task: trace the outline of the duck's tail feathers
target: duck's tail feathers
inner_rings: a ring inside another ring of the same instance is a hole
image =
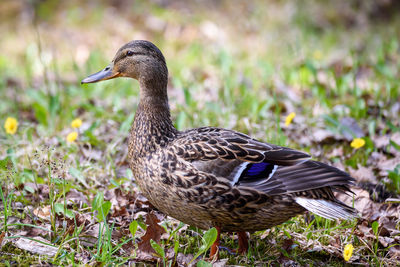
[[[300,197],[295,198],[296,203],[308,210],[318,215],[327,219],[333,220],[338,219],[344,219],[348,220],[357,217],[357,212],[355,209],[348,206],[340,202],[335,202],[322,199],[316,199]]]

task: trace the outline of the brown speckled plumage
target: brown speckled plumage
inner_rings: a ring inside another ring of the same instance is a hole
[[[103,70],[84,79],[83,83],[95,82],[121,76],[137,79],[140,84],[140,101],[130,133],[129,142],[129,153],[130,165],[137,183],[144,194],[154,206],[166,214],[188,224],[204,229],[215,226],[222,231],[252,231],[262,230],[281,223],[308,209],[326,218],[350,218],[355,215],[355,210],[339,202],[333,195],[333,190],[346,191],[353,180],[348,174],[322,163],[310,160],[307,154],[295,150],[261,142],[235,131],[211,127],[206,127],[179,132],[172,125],[168,103],[167,90],[168,73],[164,57],[158,48],[148,41],[133,41],[120,48],[111,64]]]

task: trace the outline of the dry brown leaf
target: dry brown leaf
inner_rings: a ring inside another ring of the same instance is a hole
[[[322,143],[329,142],[335,139],[336,139],[333,133],[327,130],[323,129],[318,129],[314,131],[313,132],[313,141],[317,143]]]
[[[146,214],[153,209],[150,203],[140,192],[130,191],[126,193],[123,192],[118,188],[111,190],[107,190],[105,193],[105,199],[111,201],[112,205],[115,210],[122,210],[126,207],[127,212],[129,211],[135,214],[140,211],[146,211]]]
[[[48,222],[48,224],[43,224],[39,226],[42,228],[33,227],[31,227],[27,226],[23,228],[27,231],[25,235],[25,236],[36,237],[41,236],[45,236],[49,234],[50,232],[51,226]],[[46,230],[44,229],[48,229],[48,231]]]
[[[227,257],[226,259],[222,259],[218,260],[217,261],[212,263],[212,266],[215,267],[223,267],[227,266],[227,261],[229,260]]]
[[[370,194],[365,190],[358,188],[352,188],[352,190],[355,194],[354,197],[341,194],[338,195],[338,199],[351,206],[354,200],[354,207],[362,214],[362,222],[358,226],[355,234],[363,240],[378,240],[383,247],[389,247],[398,244],[400,240],[399,236],[400,232],[397,228],[397,224],[400,218],[400,205],[393,203],[377,203],[371,200]],[[378,238],[374,233],[371,226],[373,221],[377,221],[379,226],[378,231]],[[393,254],[397,253],[397,251],[393,250]]]
[[[373,141],[376,148],[381,149],[390,144],[390,139],[389,135],[376,135],[372,137],[372,141]]]
[[[338,194],[336,195],[339,200],[345,203],[350,206],[353,206],[354,201],[354,206],[356,210],[360,213],[362,218],[368,221],[373,221],[377,220],[382,217],[387,217],[400,218],[400,208],[398,204],[389,205],[386,203],[376,203],[371,199],[370,195],[367,191],[357,187],[350,188],[356,194],[352,195]]]
[[[82,151],[83,155],[87,158],[88,158],[88,161],[93,160],[97,161],[101,160],[101,158],[104,153],[102,151],[94,149],[93,148],[87,149],[83,147],[81,151]]]
[[[396,166],[400,164],[400,157],[394,157],[396,158],[388,159],[382,159],[377,163],[377,167],[384,171],[388,171],[393,170]]]
[[[160,259],[155,255],[157,254],[152,254],[144,252],[139,250],[140,251],[137,251],[135,258],[136,261],[151,262],[156,262]]]
[[[387,247],[391,244],[395,242],[395,239],[394,238],[386,237],[378,236],[378,239],[381,244],[385,247]]]
[[[364,240],[376,240],[378,237],[378,241],[385,247],[398,244],[398,243],[400,239],[397,235],[399,231],[398,232],[396,229],[392,229],[396,231],[393,232],[388,231],[385,227],[380,220],[379,223],[378,236],[376,236],[372,229],[369,225],[368,221],[364,220],[359,226],[358,224],[358,228],[355,232],[356,235],[360,237]]]
[[[7,219],[7,224],[9,224],[20,223],[21,221],[21,219],[19,217],[15,216],[8,216]]]
[[[149,212],[153,211],[154,209],[154,207],[152,205],[142,193],[138,192],[135,196],[135,197],[130,198],[129,202],[129,206],[128,210],[134,213],[134,219],[136,219],[142,215],[144,216],[145,215]]]
[[[358,224],[358,230],[360,231],[356,231],[356,233],[359,237],[363,237],[363,239],[368,239],[366,238],[375,239],[375,235],[373,233],[372,228],[368,226],[368,222],[364,220],[359,226]]]
[[[191,262],[193,258],[193,256],[192,254],[188,254],[186,255],[182,253],[178,253],[177,257],[176,258],[176,263],[177,263],[179,267],[188,266],[194,266],[196,262],[196,260],[195,259],[191,265],[189,265],[189,262]]]
[[[41,255],[46,255],[50,257],[54,257],[58,250],[57,248],[52,246],[41,243],[39,242],[49,243],[49,241],[41,237],[35,237],[34,240],[29,239],[25,238],[19,238],[15,243],[16,247],[20,248],[20,249],[24,250]]]
[[[387,199],[393,199],[393,193],[387,190],[385,186],[381,183],[360,182],[359,183],[358,181],[358,186],[363,189],[369,192],[371,200],[375,202],[377,202],[382,203],[387,201]]]
[[[91,247],[95,245],[98,240],[100,227],[104,227],[104,223],[102,221],[101,223],[97,223],[90,225],[87,227],[86,227],[85,231],[81,233],[80,237],[80,241],[84,246]],[[104,236],[104,232],[103,230],[103,234]]]
[[[397,246],[393,246],[389,248],[389,253],[392,258],[400,260],[400,247],[398,244]]]
[[[93,221],[93,216],[92,216],[88,213],[76,213],[75,216],[75,218],[71,219],[67,219],[68,225],[75,225],[79,227],[80,226],[83,224],[88,225]]]
[[[1,232],[0,237],[0,249],[2,246],[5,235],[5,232]]]
[[[111,216],[111,217],[115,218],[116,217],[125,217],[129,216],[129,214],[126,208],[124,207],[116,207],[115,206],[114,211]]]
[[[379,171],[379,175],[384,177],[388,175],[388,171],[389,171],[393,170],[396,166],[400,164],[400,156],[397,156],[393,158],[389,158],[384,153],[376,152],[372,152],[367,162],[369,166],[373,166],[375,168]]]
[[[354,202],[354,207],[362,216],[362,218],[369,218],[372,214],[373,210],[375,207],[373,202],[370,198],[370,196],[368,192],[362,189],[354,187],[350,189],[354,192],[354,195],[338,194],[337,197],[339,200],[350,206],[353,206],[353,200]]]
[[[36,216],[44,220],[50,221],[51,208],[50,205],[48,205],[44,207],[43,208],[39,207],[34,210],[33,213]]]
[[[350,175],[358,181],[356,182],[368,182],[372,183],[377,184],[378,182],[374,173],[372,170],[372,167],[365,167],[359,164],[358,163],[357,169],[354,169],[350,167],[349,170]]]
[[[347,141],[349,141],[353,140],[354,137],[356,137],[360,138],[364,136],[364,132],[363,131],[354,118],[349,117],[345,117],[340,120],[341,132],[344,137]]]
[[[338,161],[333,163],[332,162],[332,166],[338,168],[339,170],[346,171],[346,168],[344,164],[342,163],[344,162]]]
[[[74,204],[75,203],[80,205],[85,204],[87,204],[88,206],[89,203],[86,195],[79,191],[75,189],[71,189],[67,194],[66,196],[66,200],[70,203]]]
[[[117,188],[114,189],[105,191],[105,199],[110,201],[111,202],[113,207],[115,206],[119,206],[119,207],[128,205],[130,196],[128,195],[130,194],[123,194],[121,190]]]
[[[382,214],[383,216],[380,217],[378,221],[380,227],[379,230],[380,231],[380,235],[385,236],[397,236],[400,234],[400,230],[397,229],[397,223],[400,217],[399,214],[400,209],[398,205],[397,207],[397,211],[393,212],[395,210],[391,208],[386,208]]]
[[[334,247],[339,248],[341,248],[341,245],[342,243],[340,239],[340,236],[334,236],[334,239],[328,243]]]
[[[332,245],[324,245],[320,242],[318,240],[308,239],[303,235],[299,233],[293,232],[290,233],[298,245],[305,251],[323,251],[341,258],[342,253],[342,249]]]
[[[142,235],[142,240],[138,244],[138,248],[137,257],[141,259],[146,257],[146,260],[153,260],[154,258],[153,254],[155,253],[155,252],[150,243],[150,239],[158,243],[161,239],[161,235],[165,232],[164,228],[158,225],[160,221],[154,213],[153,212],[147,214],[146,219],[147,228],[145,233],[143,237]]]
[[[147,216],[148,212],[143,211],[139,211],[135,213],[133,217],[134,220],[137,220],[138,218]]]
[[[383,149],[390,144],[391,139],[394,143],[400,144],[400,132],[396,132],[392,134],[380,135],[373,136],[372,139],[374,143],[376,148]],[[390,153],[396,154],[400,153],[399,151],[392,147],[390,147],[389,150]]]
[[[48,185],[44,184],[38,184],[30,182],[26,182],[28,183],[24,183],[25,190],[29,188],[34,190],[35,194],[34,196],[39,198],[39,200],[41,200],[48,199],[50,190]],[[30,195],[29,193],[28,195]]]
[[[21,222],[21,223],[26,224],[32,224],[33,222],[32,218],[30,216],[26,216]]]
[[[327,158],[331,158],[338,157],[342,158],[344,155],[343,146],[338,146],[340,147],[334,147],[332,151],[328,152],[326,155]]]

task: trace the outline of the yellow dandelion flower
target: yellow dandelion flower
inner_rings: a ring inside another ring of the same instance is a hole
[[[315,52],[314,50],[313,57],[315,60],[321,60],[323,55],[321,51],[320,50],[316,50]]]
[[[286,117],[285,122],[285,126],[289,126],[294,118],[295,118],[296,114],[295,112],[292,112]]]
[[[74,132],[69,133],[66,138],[67,142],[73,143],[71,142],[73,142],[77,139],[78,135],[78,132],[74,131]]]
[[[71,127],[74,128],[79,128],[82,124],[82,120],[78,118],[76,119],[74,119],[71,123]]]
[[[365,140],[361,138],[356,138],[351,142],[350,146],[354,148],[354,149],[358,149],[364,146],[365,144]]]
[[[4,124],[4,128],[5,128],[7,134],[11,134],[12,135],[16,133],[18,126],[18,122],[15,118],[11,117],[8,117],[5,122]]]
[[[352,244],[347,244],[344,249],[343,252],[343,257],[345,261],[349,261],[353,253],[354,248]]]

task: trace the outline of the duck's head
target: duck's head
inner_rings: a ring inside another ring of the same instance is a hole
[[[145,86],[149,86],[148,83],[154,83],[156,87],[160,86],[165,87],[168,79],[168,71],[166,65],[165,59],[160,50],[155,45],[150,42],[142,40],[136,40],[128,43],[121,47],[117,52],[114,58],[110,64],[100,71],[89,76],[81,81],[81,83],[93,83],[118,77],[130,77],[139,80],[140,84]]]

